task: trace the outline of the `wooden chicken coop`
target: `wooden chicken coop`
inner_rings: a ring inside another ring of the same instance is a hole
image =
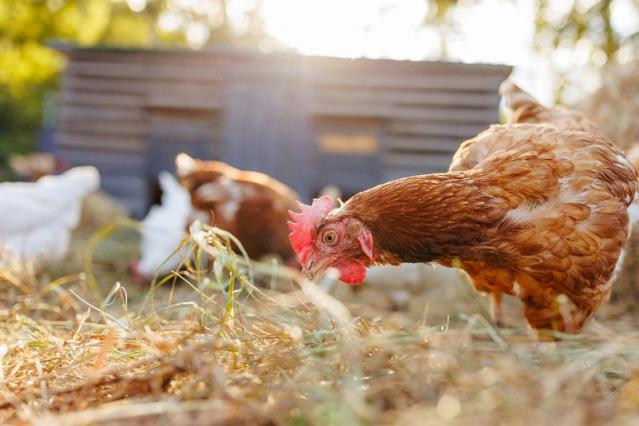
[[[153,199],[153,184],[159,171],[173,169],[173,156],[183,151],[200,158],[223,160],[237,167],[265,172],[290,185],[307,200],[328,184],[336,185],[347,195],[388,180],[409,175],[446,170],[459,143],[498,120],[498,85],[512,70],[507,66],[358,59],[354,60],[281,54],[262,54],[237,50],[182,51],[170,50],[125,50],[64,48],[69,60],[62,80],[54,141],[58,155],[72,164],[91,164],[98,167],[102,175],[103,188],[127,206],[136,217],[145,213]]]

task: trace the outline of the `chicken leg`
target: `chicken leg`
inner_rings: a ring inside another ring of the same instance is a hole
[[[505,326],[503,319],[502,306],[502,300],[501,296],[503,295],[499,292],[494,292],[489,294],[490,302],[490,308],[491,318],[496,327],[501,328]]]

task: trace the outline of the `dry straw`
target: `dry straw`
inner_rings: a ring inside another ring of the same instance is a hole
[[[357,305],[346,306],[316,284],[302,279],[293,271],[270,264],[251,264],[232,235],[219,229],[196,223],[178,253],[184,253],[183,269],[168,277],[154,281],[144,302],[134,307],[124,286],[116,283],[102,299],[94,299],[100,284],[89,267],[87,273],[64,277],[51,283],[41,283],[31,269],[8,259],[3,260],[0,288],[4,308],[0,312],[0,422],[22,424],[210,424],[355,425],[390,424],[576,424],[632,421],[639,406],[639,377],[633,372],[639,361],[639,334],[621,321],[605,327],[595,324],[586,334],[542,344],[526,329],[496,330],[483,316],[466,314],[451,315],[444,323],[408,322],[386,312],[361,317]],[[92,244],[109,235],[106,229]],[[276,286],[289,286],[287,291],[272,289]]]

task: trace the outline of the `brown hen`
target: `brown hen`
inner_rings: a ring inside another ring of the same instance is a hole
[[[528,95],[510,90],[503,93],[515,110],[514,121],[530,121],[537,124],[494,125],[474,138],[463,143],[455,155],[449,172],[409,177],[389,182],[357,194],[338,209],[332,209],[327,199],[319,199],[292,216],[290,239],[306,274],[312,278],[329,267],[336,268],[342,280],[353,285],[365,278],[365,267],[374,264],[436,262],[448,266],[459,266],[467,272],[477,290],[492,295],[495,318],[500,321],[500,298],[503,293],[520,297],[528,324],[537,329],[552,329],[573,333],[579,332],[610,293],[612,277],[629,234],[629,209],[637,189],[636,170],[618,149],[591,123],[572,111],[544,109]]]
[[[287,186],[271,177],[257,172],[240,170],[222,162],[196,160],[185,154],[179,154],[176,158],[176,172],[181,184],[190,192],[192,205],[196,216],[212,223],[236,236],[242,244],[251,258],[256,259],[272,254],[289,263],[295,261],[295,256],[288,241],[288,231],[286,225],[287,211],[295,206],[296,193]]]
[[[577,111],[558,106],[551,108],[546,107],[541,104],[532,96],[523,90],[511,80],[507,79],[500,86],[499,93],[502,97],[506,112],[507,119],[506,120],[508,124],[522,123],[536,124],[561,128],[577,130],[599,134],[606,137],[602,131],[594,122],[587,118],[581,113]]]

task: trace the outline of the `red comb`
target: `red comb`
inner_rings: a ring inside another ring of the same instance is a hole
[[[302,211],[298,212],[289,211],[288,213],[292,220],[287,223],[291,232],[289,236],[292,246],[301,261],[303,262],[307,251],[311,247],[313,236],[313,231],[319,223],[333,208],[333,201],[327,194],[321,197],[314,199],[311,205],[309,206],[297,201],[298,208]]]

